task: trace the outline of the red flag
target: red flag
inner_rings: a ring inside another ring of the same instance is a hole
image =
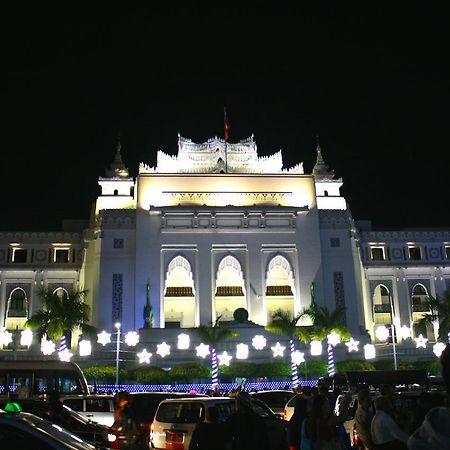
[[[230,124],[230,123],[227,117],[226,108],[224,108],[224,129],[225,141],[227,142],[229,138]]]

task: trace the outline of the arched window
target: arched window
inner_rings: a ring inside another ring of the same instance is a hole
[[[53,294],[56,294],[60,300],[69,298],[68,297],[68,292],[65,288],[61,287],[57,287],[53,292]]]
[[[433,330],[433,325],[429,323],[425,323],[422,319],[431,312],[427,303],[428,295],[426,287],[422,284],[418,283],[413,287],[411,295],[412,325],[414,337],[418,337],[421,334],[430,340],[434,340],[435,338]]]
[[[374,317],[375,329],[380,326],[386,326],[388,329],[391,336],[392,331],[393,315],[393,306],[391,297],[388,288],[384,285],[380,284],[375,288],[373,298],[373,305]],[[393,342],[390,335],[388,342]]]
[[[114,196],[118,196],[118,191],[116,188],[113,193]]]
[[[329,194],[327,190],[324,191],[324,196],[327,197],[329,196]]]
[[[20,288],[15,288],[11,293],[8,301],[7,316],[8,318],[17,317],[27,317],[28,309],[28,304],[25,291]]]

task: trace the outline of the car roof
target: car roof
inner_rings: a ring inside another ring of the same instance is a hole
[[[280,390],[263,390],[251,392],[250,391],[250,395],[260,394],[271,393],[284,393],[295,394],[295,392],[290,390],[284,390],[278,389]]]
[[[183,397],[185,398],[169,399],[164,400],[160,403],[184,402],[193,402],[191,401],[198,402],[208,402],[227,401],[234,400],[233,398],[229,397],[197,397],[189,398]]]

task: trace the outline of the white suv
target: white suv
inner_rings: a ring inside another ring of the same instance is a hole
[[[63,404],[85,416],[86,417],[91,420],[110,427],[114,424],[114,396],[110,395],[88,395],[86,396],[64,396],[61,400]]]

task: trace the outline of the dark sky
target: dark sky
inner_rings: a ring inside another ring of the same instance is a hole
[[[116,134],[122,132],[123,159],[135,177],[140,160],[154,165],[157,149],[176,153],[177,133],[199,142],[215,135],[223,136],[223,108],[226,104],[231,124],[231,142],[255,134],[260,154],[266,155],[282,149],[286,167],[303,160],[305,171],[310,172],[315,161],[315,136],[319,134],[325,159],[344,180],[343,192],[356,219],[371,219],[376,227],[450,227],[449,188],[449,125],[448,16],[438,6],[421,2],[404,2],[404,9],[393,10],[389,2],[317,2],[321,7],[287,6],[282,1],[270,8],[233,5],[226,1],[208,9],[199,3],[189,2],[183,7],[134,6],[78,7],[47,7],[45,1],[32,7],[23,6],[3,11],[1,59],[8,76],[1,93],[3,113],[1,194],[2,198],[0,230],[58,230],[62,218],[88,218],[91,205],[98,193],[97,179],[114,157]]]

